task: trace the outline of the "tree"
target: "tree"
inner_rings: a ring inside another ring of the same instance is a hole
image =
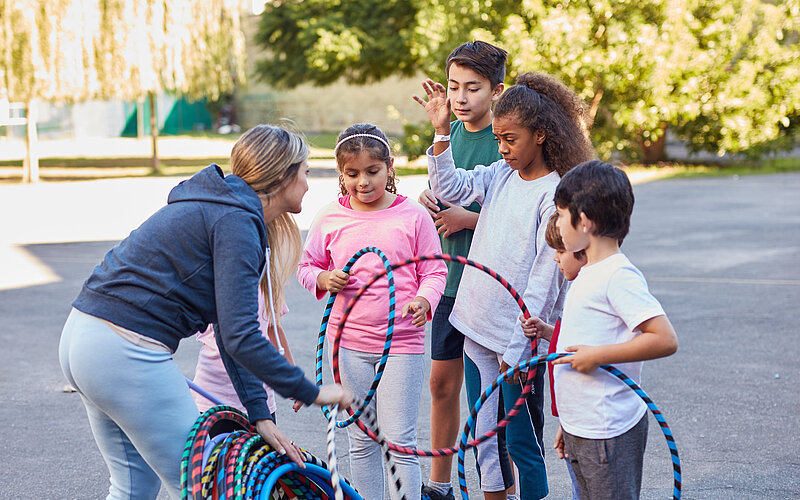
[[[94,52],[92,48],[92,29],[76,30],[71,28],[78,24],[87,24],[86,13],[69,1],[48,1],[34,0],[26,2],[7,0],[0,0],[0,12],[2,16],[2,57],[0,67],[0,83],[6,91],[9,100],[24,102],[27,121],[27,153],[23,166],[23,182],[34,182],[38,181],[38,159],[36,151],[36,103],[38,99],[65,101],[87,99],[99,86],[94,70]],[[53,16],[49,12],[58,12],[59,16]]]
[[[474,29],[498,30],[516,2],[505,0],[391,0],[387,1],[365,0],[342,1],[338,0],[278,0],[267,3],[261,17],[256,40],[268,55],[256,64],[256,72],[261,79],[278,87],[291,88],[306,82],[322,85],[330,84],[341,78],[350,83],[366,84],[394,75],[410,76],[421,70],[430,74],[441,74],[445,58],[453,48],[465,40]],[[455,17],[459,19],[458,23],[449,22]]]
[[[773,142],[788,133],[800,112],[800,43],[800,0],[769,2],[761,0],[555,0],[430,2],[432,3],[359,1],[359,13],[372,12],[382,5],[411,4],[416,12],[412,26],[402,25],[403,53],[391,52],[383,65],[375,66],[368,47],[389,43],[401,27],[365,31],[348,43],[351,33],[358,33],[361,20],[356,12],[340,15],[338,0],[315,0],[316,9],[309,20],[303,17],[295,1],[276,2],[263,15],[260,40],[268,50],[260,75],[272,83],[292,86],[308,81],[324,85],[340,77],[355,84],[419,69],[438,76],[445,57],[456,44],[477,37],[505,47],[510,53],[508,84],[519,73],[530,70],[542,71],[555,75],[585,98],[594,117],[593,140],[604,157],[616,151],[628,157],[653,161],[662,157],[666,127],[670,127],[694,149],[707,149],[720,153],[740,151]],[[339,66],[320,63],[319,51],[335,59],[342,50],[347,55]],[[282,73],[276,67],[289,61]]]
[[[519,15],[513,17],[502,37],[514,51],[514,69],[537,68],[558,75],[567,85],[580,91],[591,104],[591,112],[596,114],[595,141],[601,152],[624,151],[627,155],[654,162],[662,157],[665,131],[669,125],[694,149],[710,149],[720,154],[744,150],[777,137],[782,123],[786,125],[800,104],[800,75],[795,61],[800,57],[800,45],[786,40],[791,32],[797,33],[797,4],[776,4],[755,0],[678,0],[598,1],[589,2],[528,2]]]
[[[153,159],[153,170],[158,172],[156,94],[166,91],[186,95],[193,98],[207,97],[215,101],[245,80],[244,37],[240,23],[240,2],[233,0],[139,0],[102,3],[101,10],[103,30],[100,42],[100,52],[106,55],[103,95],[136,99],[147,97],[150,107]],[[121,56],[115,62],[109,55]]]
[[[158,170],[156,111],[154,107],[154,95],[161,92],[173,92],[195,98],[207,97],[213,100],[233,90],[235,84],[244,80],[244,36],[240,24],[241,6],[239,0],[110,0],[99,2],[76,0],[0,0],[0,10],[3,14],[2,59],[0,84],[7,89],[9,99],[33,102],[37,99],[62,102],[111,97],[130,99],[150,96],[154,171]],[[29,128],[35,130],[35,121],[29,120]]]

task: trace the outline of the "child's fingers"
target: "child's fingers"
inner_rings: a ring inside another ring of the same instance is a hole
[[[427,311],[424,307],[420,307],[414,314],[412,323],[415,326],[424,326],[427,321]]]
[[[415,95],[413,95],[412,98],[414,100],[422,106],[425,107],[427,103],[426,101],[419,97]]]
[[[434,82],[430,79],[426,79],[428,80],[423,81],[422,85],[429,99],[433,97],[434,89]]]

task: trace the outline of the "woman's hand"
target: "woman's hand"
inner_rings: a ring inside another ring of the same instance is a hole
[[[337,293],[342,291],[348,283],[355,281],[354,277],[340,269],[333,269],[335,270],[321,272],[317,277],[317,284],[318,288],[325,290],[331,293]]]
[[[293,442],[279,430],[275,422],[269,419],[256,420],[255,426],[258,433],[264,440],[270,446],[280,454],[285,455],[300,467],[305,469],[305,466],[300,449]]]
[[[425,298],[418,296],[408,303],[402,308],[401,317],[404,318],[410,313],[412,313],[412,324],[417,327],[424,326],[427,321],[427,315],[431,308],[430,304]]]
[[[423,106],[437,134],[450,135],[450,127],[451,105],[445,88],[441,83],[435,82],[429,78],[422,82],[422,86],[427,95],[427,101],[415,95],[412,97],[416,102]]]
[[[351,405],[353,396],[351,392],[338,384],[328,384],[320,386],[317,398],[314,400],[314,404],[321,406],[338,404],[341,408],[345,408]]]

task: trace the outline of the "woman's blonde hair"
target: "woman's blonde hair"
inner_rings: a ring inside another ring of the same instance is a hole
[[[231,154],[231,172],[241,178],[259,195],[268,199],[284,188],[295,179],[302,163],[308,159],[309,148],[300,136],[279,127],[268,125],[259,125],[244,133],[233,147]],[[268,243],[271,250],[269,265],[273,278],[272,303],[268,302],[270,295],[266,277],[259,283],[265,298],[265,318],[269,318],[270,311],[275,311],[278,325],[272,325],[275,329],[280,323],[280,313],[285,300],[283,288],[288,280],[294,273],[298,264],[302,248],[299,229],[293,217],[287,211],[267,223]]]

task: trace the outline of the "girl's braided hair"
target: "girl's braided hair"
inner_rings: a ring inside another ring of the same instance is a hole
[[[555,171],[562,176],[571,168],[581,163],[595,158],[595,153],[588,134],[591,123],[584,104],[577,94],[553,77],[542,73],[527,72],[518,77],[515,84],[503,93],[494,108],[494,117],[513,115],[521,125],[527,128],[533,133],[542,132],[545,138],[542,148],[545,162],[549,170]]]

